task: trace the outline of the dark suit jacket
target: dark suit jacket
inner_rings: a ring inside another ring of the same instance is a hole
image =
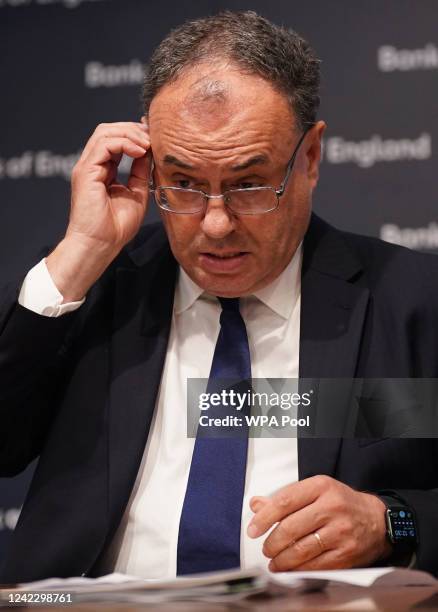
[[[110,542],[118,526],[132,490],[147,439],[161,377],[169,333],[177,268],[161,225],[146,226],[112,264],[90,292],[83,307],[60,318],[42,317],[17,305],[18,282],[1,292],[0,315],[0,476],[16,475],[39,455],[38,465],[13,538],[10,553],[0,578],[3,582],[26,581],[50,576],[93,575],[93,567]],[[314,216],[304,242],[300,343],[300,377],[438,377],[438,258],[411,252],[374,239],[341,232]],[[438,571],[438,447],[436,439],[384,439],[376,440],[300,438],[298,445],[299,478],[326,473],[362,491],[393,490],[415,508],[419,523],[420,544],[417,556],[420,569]]]

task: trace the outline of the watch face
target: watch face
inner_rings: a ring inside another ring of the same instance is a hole
[[[413,513],[409,508],[403,507],[392,507],[387,510],[391,538],[394,543],[401,542],[417,542],[417,536],[415,520]]]

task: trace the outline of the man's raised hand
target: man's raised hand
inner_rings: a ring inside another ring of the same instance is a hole
[[[47,267],[55,284],[64,297],[64,302],[80,300],[123,247],[138,231],[146,213],[149,194],[148,188],[150,168],[150,140],[146,123],[120,122],[109,124],[100,124],[89,139],[72,173],[72,190],[71,207],[68,227],[64,238],[46,260]],[[117,181],[117,168],[124,153],[133,159],[130,175],[126,185]]]
[[[89,240],[93,243],[118,251],[136,234],[143,220],[146,210],[148,198],[148,187],[150,160],[146,154],[151,146],[147,126],[143,123],[121,122],[112,124],[100,124],[87,143],[80,158],[72,171],[72,197],[70,218],[67,235]],[[123,153],[134,159],[128,181],[126,186],[117,181],[117,170]]]

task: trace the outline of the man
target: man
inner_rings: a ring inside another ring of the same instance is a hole
[[[73,172],[71,214],[64,239],[3,298],[0,321],[1,419],[4,429],[0,458],[3,475],[14,475],[39,455],[39,464],[19,521],[2,579],[8,581],[119,571],[155,578],[232,566],[268,563],[272,571],[339,568],[412,561],[416,552],[417,566],[435,572],[438,566],[438,547],[433,540],[438,526],[437,449],[435,439],[250,439],[243,444],[210,445],[185,437],[185,400],[187,377],[209,377],[241,356],[242,376],[286,378],[433,377],[438,376],[437,259],[333,229],[311,213],[312,194],[317,184],[324,122],[317,121],[319,64],[306,41],[252,13],[226,13],[184,24],[165,39],[152,57],[145,85],[145,116],[140,123],[101,124],[90,138]],[[388,540],[385,512],[394,503],[417,513],[419,544],[403,550]],[[141,228],[152,188],[166,231],[157,226]],[[127,187],[117,182],[117,168],[123,153],[134,159]]]

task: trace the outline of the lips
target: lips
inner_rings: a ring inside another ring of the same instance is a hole
[[[245,252],[239,251],[233,251],[235,252],[222,253],[206,252],[205,255],[209,255],[214,257],[225,258],[229,258],[238,256],[244,253]]]
[[[249,256],[249,252],[237,251],[230,252],[223,252],[219,253],[209,252],[200,253],[200,266],[209,272],[220,273],[229,273],[238,271],[240,267],[244,264]]]

